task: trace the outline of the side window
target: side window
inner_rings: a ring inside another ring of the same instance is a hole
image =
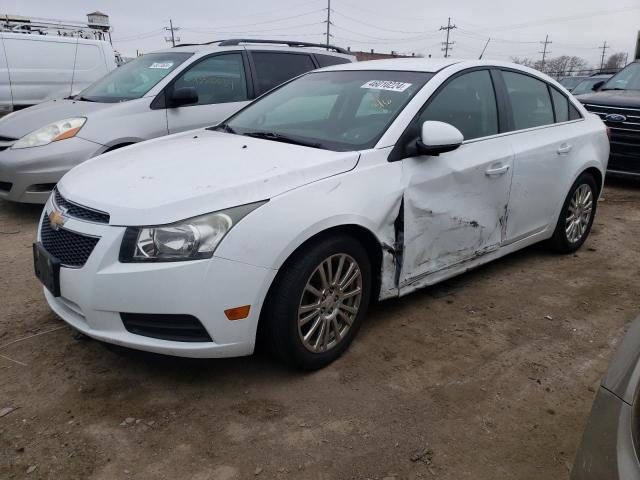
[[[554,119],[550,96],[546,83],[528,75],[506,71],[502,72],[512,106],[515,131],[554,123]]]
[[[255,67],[257,79],[257,95],[261,95],[284,82],[298,75],[315,69],[315,66],[310,56],[305,54],[299,54],[272,52],[255,52],[251,52]]]
[[[574,105],[570,104],[569,105],[569,119],[571,120],[575,120],[583,118],[581,114]]]
[[[451,80],[430,102],[419,117],[419,125],[428,120],[447,122],[460,130],[466,140],[493,135],[499,132],[496,100],[490,73],[485,69],[464,74]]]
[[[197,63],[178,76],[174,84],[173,89],[188,87],[194,87],[198,94],[198,105],[203,105],[244,101],[248,99],[247,93],[245,72],[241,53],[231,53],[210,57]]]
[[[326,55],[316,54],[316,59],[320,67],[324,67],[334,65],[342,64],[351,63],[348,59],[342,57]]]
[[[569,120],[569,102],[565,96],[553,87],[550,87],[554,106],[556,123],[565,122]]]

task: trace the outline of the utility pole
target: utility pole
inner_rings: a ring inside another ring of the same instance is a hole
[[[172,23],[172,22],[171,18],[169,21],[170,25],[169,27],[164,27],[164,30],[169,31],[170,31],[171,35],[170,37],[165,37],[166,42],[171,42],[173,47],[175,47],[176,43],[176,41],[180,42],[180,38],[175,36],[174,37],[174,32],[180,30],[180,27],[174,27]]]
[[[541,70],[544,71],[545,62],[546,56],[547,54],[552,53],[551,52],[547,50],[547,46],[553,42],[548,40],[549,36],[547,33],[545,40],[546,41],[542,41],[539,43],[543,44],[543,51],[538,53],[541,53],[542,55]]]
[[[441,26],[439,30],[446,30],[446,40],[443,44],[443,48],[441,50],[445,52],[444,58],[445,57],[446,59],[449,55],[449,50],[452,49],[452,45],[456,42],[451,42],[449,41],[450,35],[450,31],[453,29],[457,28],[456,26],[451,24],[451,19],[449,16],[447,26]]]
[[[327,0],[328,4],[327,9],[327,14],[326,25],[327,23],[326,30],[326,45],[328,46],[330,43],[330,39],[331,33],[330,35],[331,18],[330,13],[331,15],[331,0]]]
[[[604,61],[606,49],[610,48],[611,47],[606,44],[606,41],[604,41],[603,46],[597,47],[602,50],[601,63],[600,67],[600,71],[602,71],[604,65]]]

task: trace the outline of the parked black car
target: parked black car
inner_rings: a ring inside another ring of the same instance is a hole
[[[599,90],[599,86],[602,86],[608,79],[612,77],[612,74],[596,74],[588,77],[581,81],[576,87],[571,90],[571,93],[575,96],[591,93]]]
[[[579,76],[569,76],[563,77],[559,79],[559,83],[563,86],[569,91],[572,92],[575,87],[581,82],[588,77],[583,75]]]
[[[640,177],[640,61],[635,61],[627,66],[599,87],[599,91],[577,97],[588,110],[599,115],[611,130],[611,152],[608,167],[608,172],[614,174]]]

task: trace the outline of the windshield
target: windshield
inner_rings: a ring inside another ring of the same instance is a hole
[[[577,86],[584,78],[585,77],[566,77],[562,79],[561,79],[559,83],[569,90],[571,91],[571,89]]]
[[[629,65],[615,75],[605,84],[601,90],[640,90],[640,62],[636,62]]]
[[[173,51],[168,53],[155,53],[147,54],[123,65],[97,81],[78,94],[75,98],[80,100],[109,103],[125,101],[140,98],[177,67],[193,54]]]
[[[592,92],[592,88],[596,83],[605,81],[606,78],[599,77],[590,78],[579,83],[571,92],[574,95],[578,95]]]
[[[224,131],[291,143],[296,143],[330,150],[347,151],[364,149],[373,147],[391,123],[408,102],[434,74],[423,72],[374,71],[331,71],[309,73],[273,91],[250,105],[217,128]]]

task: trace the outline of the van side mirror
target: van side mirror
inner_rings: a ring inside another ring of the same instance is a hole
[[[591,89],[593,90],[591,91],[597,91],[604,85],[605,81],[601,81],[594,83]]]
[[[169,106],[173,108],[188,105],[197,104],[199,99],[197,91],[194,87],[182,87],[172,91],[170,98]]]
[[[442,153],[452,151],[458,148],[464,140],[463,134],[454,126],[444,122],[436,121],[425,121],[422,126],[421,135],[416,144],[417,150],[419,154],[436,156]]]

